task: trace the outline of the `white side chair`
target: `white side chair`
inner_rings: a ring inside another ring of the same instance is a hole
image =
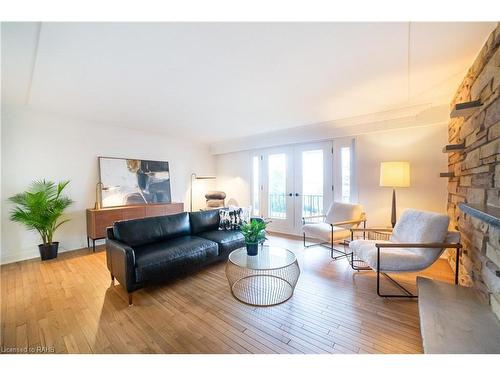
[[[449,219],[446,215],[430,212],[408,209],[402,213],[401,217],[393,229],[381,228],[351,228],[351,241],[349,245],[352,252],[350,262],[353,269],[358,270],[374,270],[377,274],[377,294],[382,297],[399,297],[418,298],[414,295],[386,274],[389,273],[418,272],[431,266],[447,248],[456,248],[455,284],[458,284],[459,260],[461,246],[459,232],[448,232]],[[359,232],[367,233],[371,231],[392,233],[388,241],[359,239],[354,240],[354,233]],[[383,294],[380,290],[380,273],[403,291],[404,295]],[[364,262],[369,267],[360,267],[355,263]]]
[[[342,242],[349,239],[351,235],[350,228],[357,228],[362,222],[364,228],[366,225],[366,219],[364,214],[362,205],[337,202],[333,202],[325,215],[321,215],[306,217],[302,217],[303,225],[303,237],[304,247],[307,248],[314,246],[322,246],[330,249],[330,254],[332,259],[336,260],[343,257],[346,257],[351,254],[335,248],[333,243]],[[307,245],[305,237],[321,241]],[[320,219],[320,222],[311,222],[312,218],[316,220]],[[334,252],[340,253],[340,256],[334,256]]]

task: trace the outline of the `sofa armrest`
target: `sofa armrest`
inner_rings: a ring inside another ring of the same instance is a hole
[[[459,243],[377,243],[374,245],[378,248],[442,248],[446,249],[449,248],[454,248],[459,249],[463,246]]]
[[[113,240],[115,239],[113,229],[113,227],[107,227],[106,230],[106,238],[109,239]]]
[[[312,216],[302,217],[302,224],[304,225],[309,223],[313,224],[320,223],[316,221],[308,221],[306,220],[313,219],[317,219],[322,218],[324,219],[326,215],[316,215]]]
[[[112,276],[116,278],[129,293],[135,290],[135,252],[131,247],[117,240],[106,239],[106,250],[107,266]]]
[[[392,233],[393,229],[391,228],[350,228],[351,232],[383,232]]]
[[[329,223],[332,226],[339,226],[350,225],[354,225],[358,224],[358,225],[362,223],[366,223],[366,219],[359,219],[357,220],[352,220],[339,222]],[[351,228],[347,228],[345,229],[349,229]],[[357,228],[352,228],[355,229]]]

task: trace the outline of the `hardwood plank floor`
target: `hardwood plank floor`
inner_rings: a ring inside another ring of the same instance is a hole
[[[422,353],[416,300],[389,300],[378,297],[375,291],[375,274],[371,272],[354,272],[345,260],[331,262],[328,250],[321,247],[303,249],[301,241],[297,239],[272,235],[268,241],[296,252],[301,270],[301,274],[293,297],[285,303],[274,307],[253,307],[241,303],[232,298],[224,272],[224,264],[217,264],[194,274],[160,286],[149,287],[134,294],[134,307],[128,307],[125,294],[118,283],[111,285],[103,246],[94,254],[86,249],[60,254],[57,260],[42,262],[36,259],[1,266],[1,347],[36,351],[39,347],[52,348],[55,353]],[[422,274],[436,279],[452,283],[453,273],[443,259]],[[415,274],[395,277],[411,290],[415,291]],[[395,288],[383,279],[383,287],[390,291]]]

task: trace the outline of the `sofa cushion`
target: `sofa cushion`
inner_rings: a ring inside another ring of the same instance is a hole
[[[333,202],[326,214],[325,222],[335,224],[333,223],[355,220],[360,220],[363,212],[363,206],[358,204],[345,203],[339,202]]]
[[[115,222],[113,226],[113,234],[116,239],[132,247],[165,240],[190,234],[190,225],[188,212],[178,214],[121,221]]]
[[[439,256],[443,249],[432,249],[433,259],[429,259],[421,249],[403,248],[381,248],[380,253],[380,270],[384,272],[413,272],[422,270],[430,266]],[[377,252],[376,243],[387,243],[390,241],[376,240],[361,240],[355,240],[350,242],[349,247],[357,257],[365,262],[370,267],[375,270],[377,269]]]
[[[197,234],[197,236],[216,242],[219,246],[219,251],[218,255],[225,255],[234,250],[241,247],[245,246],[244,238],[240,231],[234,230],[213,230],[215,231],[202,232]]]
[[[423,243],[444,242],[445,239],[448,232],[449,218],[447,215],[431,212],[412,209],[406,209],[398,220],[395,226],[390,239],[392,242],[409,243]]]
[[[342,227],[334,226],[332,231],[332,225],[322,222],[320,223],[312,223],[303,225],[303,232],[305,233],[306,237],[323,240],[323,241],[332,242],[332,234],[333,236],[333,241],[337,241],[345,239],[349,239],[351,234],[350,230]]]
[[[191,231],[189,218],[189,214],[186,212],[182,212],[182,213],[170,215],[161,216],[157,217],[159,225],[161,226],[163,234],[163,238],[168,239],[189,235],[190,235]]]
[[[406,209],[398,220],[390,238],[390,241],[398,243],[440,243],[444,242],[448,233],[449,217],[443,214],[412,209]],[[443,249],[427,248],[414,248],[413,251],[419,254],[429,262],[432,262],[442,253]]]
[[[201,232],[210,231],[218,229],[220,220],[219,209],[214,209],[216,210],[211,210],[195,212],[190,212],[189,217],[191,229],[191,234],[196,234]]]
[[[166,278],[170,274],[178,274],[184,271],[188,271],[217,257],[218,253],[218,247],[217,243],[203,238],[192,236],[184,236],[172,239],[134,247],[135,257],[135,262],[136,282],[142,282]]]

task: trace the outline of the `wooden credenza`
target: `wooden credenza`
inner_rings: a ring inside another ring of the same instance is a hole
[[[95,251],[95,241],[106,237],[106,228],[112,226],[115,221],[134,219],[172,214],[183,212],[183,203],[170,203],[168,204],[156,204],[140,205],[126,206],[103,208],[98,210],[94,209],[86,209],[87,229],[87,243],[90,248],[90,240],[92,240],[93,251]]]

